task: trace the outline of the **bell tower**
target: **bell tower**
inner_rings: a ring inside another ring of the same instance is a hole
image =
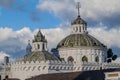
[[[40,30],[39,30],[37,34],[37,35],[34,36],[33,45],[32,43],[33,48],[32,46],[32,51],[48,51],[47,46],[47,40],[46,40],[44,35],[43,37],[43,35]]]

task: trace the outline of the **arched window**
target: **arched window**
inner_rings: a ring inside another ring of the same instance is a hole
[[[32,69],[32,71],[35,70],[36,66],[35,65]]]
[[[73,31],[75,31],[75,28],[73,26]]]
[[[55,69],[55,66],[53,66],[52,69]]]
[[[73,62],[74,60],[72,56],[68,57],[68,62]]]
[[[46,67],[45,65],[43,68],[43,71]]]
[[[45,50],[45,46],[43,42],[42,47],[42,49]]]
[[[5,80],[7,80],[9,78],[7,74],[5,77]]]
[[[99,62],[99,58],[98,55],[95,59],[96,62]]]
[[[85,28],[84,27],[83,25],[83,32]]]
[[[81,25],[79,28],[79,32],[81,32]]]
[[[82,62],[88,62],[88,58],[85,56],[82,57]]]
[[[78,31],[78,27],[76,27],[76,33]]]
[[[40,49],[40,45],[38,43],[38,49]]]

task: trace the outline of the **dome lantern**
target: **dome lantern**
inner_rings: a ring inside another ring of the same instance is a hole
[[[72,34],[81,34],[88,33],[87,30],[87,24],[80,16],[80,9],[78,8],[81,8],[80,3],[79,1],[77,5],[78,11],[78,15],[77,19],[76,19],[71,23],[72,29]]]

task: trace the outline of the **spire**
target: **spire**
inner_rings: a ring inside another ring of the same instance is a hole
[[[81,6],[80,2],[77,2],[76,8],[78,9],[78,17],[80,17],[80,10]]]

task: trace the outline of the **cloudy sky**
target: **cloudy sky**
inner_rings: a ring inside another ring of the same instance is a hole
[[[25,48],[29,39],[30,40],[32,41],[34,35],[39,30],[37,29],[41,29],[42,33],[45,35],[48,40],[48,45],[49,51],[52,47],[56,47],[57,43],[63,38],[69,34],[71,30],[71,26],[70,24],[77,16],[76,1],[80,1],[81,5],[80,13],[82,18],[88,23],[88,30],[89,34],[90,34],[98,39],[103,43],[109,47],[107,48],[112,48],[114,53],[120,56],[120,7],[120,0],[4,0],[0,0],[0,61],[2,60],[5,55],[9,56],[13,59],[17,57],[23,56],[25,53]]]

